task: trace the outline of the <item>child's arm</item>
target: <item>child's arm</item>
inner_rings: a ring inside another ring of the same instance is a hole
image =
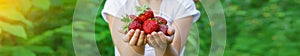
[[[183,47],[185,46],[187,39],[187,38],[189,34],[189,32],[193,22],[193,16],[187,16],[189,17],[185,17],[181,19],[177,20],[176,19],[172,25],[175,29],[176,33],[175,31],[175,35],[172,44],[171,42],[171,47],[175,48],[178,52],[176,53],[180,54],[180,52],[181,52]],[[169,54],[167,51],[165,54]],[[167,49],[168,51],[168,48]]]
[[[132,30],[128,31],[128,32],[129,33],[125,34],[118,32],[118,31],[121,27],[123,24],[122,24],[120,19],[112,16],[108,14],[107,17],[107,21],[108,19],[109,26],[112,36],[112,37],[114,44],[117,48],[120,54],[120,55],[125,56],[143,56],[144,52],[144,47],[146,43],[146,39],[144,35],[146,34],[144,32],[139,30],[134,30],[136,31]]]

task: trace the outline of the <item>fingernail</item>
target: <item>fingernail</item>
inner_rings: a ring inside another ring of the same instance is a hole
[[[134,31],[132,28],[130,31]]]
[[[155,33],[156,32],[152,32],[151,35],[154,35]]]
[[[144,31],[141,31],[141,33],[144,33]]]
[[[162,34],[162,32],[158,32],[158,34]]]

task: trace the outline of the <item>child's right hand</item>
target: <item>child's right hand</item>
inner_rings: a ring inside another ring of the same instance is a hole
[[[140,31],[139,29],[135,30],[131,30],[127,32],[127,33],[123,38],[123,40],[124,42],[129,44],[132,48],[133,49],[138,53],[140,54],[144,54],[144,48],[146,43],[146,39],[145,32],[144,31]]]

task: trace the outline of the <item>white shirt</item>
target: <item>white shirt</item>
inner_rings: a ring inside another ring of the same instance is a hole
[[[169,25],[175,20],[180,19],[184,17],[191,16],[193,16],[193,22],[196,22],[200,16],[200,12],[197,10],[193,1],[194,0],[162,0],[161,6],[160,7],[160,11],[156,11],[161,13],[155,16],[159,16],[163,17],[168,21],[168,25]],[[135,8],[136,6],[140,6],[138,0],[107,0],[105,4],[104,9],[102,11],[102,15],[105,21],[107,22],[107,14],[109,14],[113,16],[121,19],[122,17],[122,16],[134,14],[137,14],[137,12]],[[150,46],[147,44],[145,47],[145,56],[155,56],[154,48]],[[120,56],[119,53],[119,52],[115,46],[115,56]],[[186,48],[183,48],[182,52],[181,50],[181,56],[183,56],[184,50]]]

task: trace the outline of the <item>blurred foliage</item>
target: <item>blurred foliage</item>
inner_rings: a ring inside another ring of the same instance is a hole
[[[226,17],[227,31],[227,42],[224,55],[227,56],[298,56],[299,54],[300,48],[299,42],[300,44],[300,37],[299,33],[300,35],[300,23],[299,16],[298,16],[300,12],[298,11],[300,8],[300,1],[296,0],[242,0],[244,1],[236,0],[222,0],[222,2]],[[207,56],[209,52],[210,44],[210,32],[209,21],[206,14],[205,15],[205,10],[201,9],[202,7],[203,9],[202,4],[197,3],[197,5],[198,9],[202,12],[202,16],[200,20],[196,23],[201,25],[199,25],[200,39],[200,55],[203,56]]]
[[[75,7],[76,0],[0,0],[0,8],[1,6],[0,13],[0,27],[2,31],[0,35],[0,56],[73,56],[74,54],[71,35],[72,33],[72,25],[71,25],[74,7]],[[22,38],[17,38],[20,37]]]
[[[300,22],[299,18],[300,1],[296,0],[242,0],[244,1],[236,0],[221,0],[225,12],[227,28],[227,43],[224,55],[227,56],[297,56],[300,51],[300,39],[298,34],[300,34]],[[72,37],[72,21],[74,10],[76,4],[76,0],[0,0],[0,56],[75,56],[73,48]],[[195,51],[200,52],[199,56],[208,56],[210,50],[211,36],[209,20],[207,16],[206,12],[200,2],[196,2],[196,6],[199,11],[201,11],[201,16],[199,20],[195,23],[192,29],[197,31],[192,31],[190,35],[188,39],[186,51],[187,56],[194,53],[188,51]],[[103,19],[100,13],[102,11],[105,1],[106,0],[101,0],[100,6],[96,20],[95,26],[96,40],[101,55],[108,56],[114,56],[114,48],[109,29],[108,25]],[[197,35],[201,38],[189,38],[191,37],[197,37]],[[194,47],[200,47],[198,51]],[[197,32],[200,34],[196,34],[193,32]],[[80,23],[86,23],[85,21]],[[77,26],[80,27],[85,27],[83,26]]]

